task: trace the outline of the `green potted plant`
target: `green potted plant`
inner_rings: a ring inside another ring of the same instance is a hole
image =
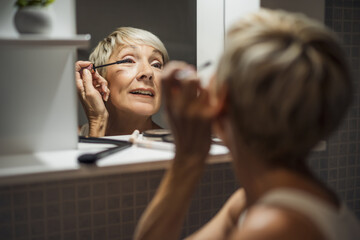
[[[15,6],[17,7],[17,11],[14,17],[14,21],[17,31],[22,34],[47,34],[51,32],[52,26],[52,12],[49,6],[56,0],[16,0]]]

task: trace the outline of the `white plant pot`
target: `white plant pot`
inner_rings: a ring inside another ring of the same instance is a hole
[[[27,7],[19,8],[14,17],[14,21],[17,31],[22,34],[48,34],[51,32],[53,19],[51,10],[49,7],[33,6]]]

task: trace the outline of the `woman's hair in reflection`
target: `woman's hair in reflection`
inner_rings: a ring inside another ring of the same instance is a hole
[[[122,27],[118,28],[108,36],[98,43],[97,47],[93,51],[90,55],[89,60],[96,66],[107,64],[114,50],[120,47],[125,45],[140,44],[148,45],[156,49],[161,53],[163,58],[164,64],[169,61],[169,57],[166,49],[164,45],[159,38],[150,32],[145,30],[136,28],[128,27]],[[99,68],[98,70],[99,74],[105,77],[106,73],[106,68]]]
[[[217,76],[217,86],[227,85],[229,93],[229,99],[228,111],[240,141],[248,146],[251,151],[260,156],[271,166],[283,166],[295,168],[303,164],[304,159],[319,141],[329,136],[338,126],[351,102],[351,76],[342,50],[335,36],[321,24],[309,19],[303,15],[291,14],[281,11],[261,10],[242,19],[233,26],[228,33],[224,53],[218,67]]]

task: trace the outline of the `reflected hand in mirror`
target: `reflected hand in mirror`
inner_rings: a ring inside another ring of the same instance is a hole
[[[90,136],[97,137],[104,136],[106,124],[108,113],[106,108],[104,102],[108,100],[109,96],[109,90],[107,86],[108,84],[106,80],[97,72],[92,70],[92,63],[87,61],[79,61],[75,63],[76,77],[76,83],[78,94],[89,121],[91,125],[90,130],[97,130],[89,133]]]

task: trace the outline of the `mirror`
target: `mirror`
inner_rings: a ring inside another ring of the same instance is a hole
[[[147,30],[155,34],[162,40],[170,55],[170,59],[183,60],[194,65],[200,64],[211,59],[213,66],[207,69],[209,76],[216,65],[216,60],[222,51],[225,28],[230,15],[236,15],[241,14],[236,9],[244,9],[244,4],[248,7],[252,5],[275,9],[283,9],[296,12],[302,12],[313,18],[323,21],[324,15],[324,0],[315,1],[307,0],[296,2],[285,0],[189,0],[180,1],[176,0],[155,0],[151,1],[141,0],[134,1],[116,0],[105,0],[100,2],[95,0],[76,0],[77,33],[82,34],[90,33],[92,37],[91,42],[91,47],[86,50],[78,51],[78,60],[87,60],[90,53],[99,41],[118,27],[123,26],[128,26],[140,28]],[[79,125],[88,122],[80,104],[79,103]],[[159,113],[154,116],[154,121],[163,127],[167,127],[161,116],[161,108]],[[205,14],[204,19],[202,14]]]
[[[78,60],[87,60],[91,52],[98,42],[112,32],[118,27],[127,26],[139,28],[147,30],[158,36],[164,44],[168,52],[171,59],[183,60],[194,65],[196,64],[196,1],[192,0],[186,0],[182,1],[174,0],[154,0],[150,1],[146,0],[127,1],[123,0],[105,0],[101,1],[93,0],[76,0],[76,12],[77,34],[91,34],[91,45],[87,50],[78,50]],[[78,104],[79,114],[79,126],[87,122],[86,116],[80,103]],[[161,126],[165,126],[163,120],[159,113],[152,118]]]

